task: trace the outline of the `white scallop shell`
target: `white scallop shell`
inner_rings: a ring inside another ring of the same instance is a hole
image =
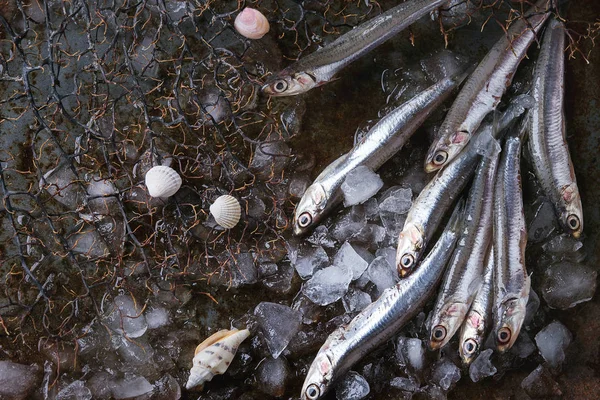
[[[178,173],[172,168],[165,166],[155,166],[148,171],[145,176],[145,183],[151,197],[160,197],[164,198],[172,196],[178,191],[182,184],[182,179]]]
[[[242,35],[250,39],[259,39],[269,32],[270,26],[268,21],[264,15],[259,11],[252,8],[246,7],[242,12],[238,14],[234,22],[235,29]]]
[[[229,195],[223,195],[216,199],[214,203],[210,207],[210,212],[213,216],[219,225],[226,229],[231,229],[239,222],[241,215],[241,207],[237,199]]]
[[[201,385],[210,380],[216,375],[223,374],[228,368],[236,353],[239,346],[250,334],[248,329],[241,330],[233,329],[231,330],[221,330],[208,338],[197,346],[193,360],[193,366],[190,371],[190,375],[185,387],[188,389]]]

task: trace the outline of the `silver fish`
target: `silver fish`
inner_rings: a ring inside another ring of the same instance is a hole
[[[527,234],[523,206],[520,169],[520,160],[522,136],[526,128],[525,122],[518,127],[517,133],[508,137],[505,143],[498,169],[494,193],[494,261],[495,267],[494,290],[494,335],[498,351],[503,352],[511,348],[518,336],[524,319],[530,288],[530,277],[526,274],[525,261],[525,249],[527,242]]]
[[[395,335],[400,328],[417,314],[434,292],[438,285],[459,233],[463,212],[462,204],[460,202],[439,240],[414,274],[390,288],[385,290],[379,299],[367,307],[347,325],[338,328],[330,335],[318,352],[307,374],[302,390],[301,400],[315,400],[321,398],[332,386],[336,380],[342,376],[363,357]]]
[[[549,0],[540,0],[526,14],[511,25],[507,33],[491,49],[467,80],[449,111],[439,131],[439,138],[433,142],[428,152],[425,162],[425,170],[430,173],[441,168],[457,156],[464,148],[478,128],[485,116],[496,108],[505,90],[511,84],[512,78],[531,43],[535,40],[536,34],[542,27],[549,14],[546,10]]]
[[[492,294],[494,263],[493,247],[491,244],[485,265],[483,281],[477,292],[461,328],[459,343],[459,353],[464,364],[469,365],[474,359],[481,349],[486,332],[490,326],[492,310]]]
[[[583,211],[579,192],[566,138],[564,108],[564,68],[565,28],[562,22],[553,19],[549,25],[544,36],[541,49],[534,73],[532,93],[536,103],[529,114],[529,138],[528,145],[535,172],[543,189],[553,203],[561,224],[566,231],[571,233],[575,238],[579,238],[583,229]]]
[[[434,308],[431,324],[429,347],[434,350],[441,348],[449,342],[463,322],[482,280],[483,272],[483,266],[492,234],[493,193],[499,149],[495,149],[490,155],[483,158],[479,164],[469,194],[465,209],[465,219],[460,238],[453,254]]]
[[[461,73],[441,80],[428,88],[392,111],[384,117],[374,126],[369,131],[361,141],[356,144],[350,152],[342,156],[326,167],[306,191],[296,207],[294,218],[294,234],[302,235],[317,225],[328,212],[341,203],[343,197],[341,186],[349,172],[359,166],[366,166],[375,171],[399,151],[416,130],[425,120],[452,92],[464,78],[465,74]]]
[[[437,173],[421,192],[409,211],[403,228],[399,235],[396,259],[396,266],[401,276],[406,276],[412,271],[419,260],[425,248],[438,226],[445,213],[471,178],[475,170],[482,149],[493,141],[489,140],[504,130],[513,120],[521,115],[532,103],[530,96],[520,96],[510,103],[495,127],[493,123],[487,124],[477,132],[477,140],[471,141],[464,151],[445,168]]]
[[[287,96],[300,94],[330,81],[338,71],[383,43],[422,17],[448,0],[408,0],[351,30],[329,44],[289,66],[268,80],[262,88],[263,93],[273,96]]]

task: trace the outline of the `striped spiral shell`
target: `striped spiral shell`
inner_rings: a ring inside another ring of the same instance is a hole
[[[186,385],[186,389],[190,389],[197,386],[202,385],[206,382],[211,380],[215,375],[223,374],[228,368],[236,353],[239,346],[250,334],[249,330],[245,329],[243,330],[234,329],[230,330],[221,330],[212,335],[197,346],[193,360],[193,365],[190,371],[190,375]]]
[[[269,32],[270,26],[268,21],[264,15],[259,11],[252,8],[247,7],[240,13],[239,13],[235,19],[234,24],[235,29],[242,35],[250,39],[259,39]]]
[[[172,168],[165,166],[155,166],[148,171],[145,176],[145,183],[150,196],[164,198],[172,196],[178,191],[182,184],[182,179],[178,173]]]
[[[216,222],[225,229],[231,229],[239,222],[241,215],[241,207],[237,199],[229,195],[224,195],[217,198],[214,203],[210,207],[210,212],[213,216]]]

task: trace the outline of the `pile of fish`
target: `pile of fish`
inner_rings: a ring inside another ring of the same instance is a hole
[[[425,160],[425,171],[437,173],[414,201],[398,238],[395,266],[403,279],[358,314],[350,323],[335,330],[317,353],[302,388],[302,399],[313,400],[320,398],[364,356],[393,337],[425,304],[439,289],[429,326],[431,350],[442,348],[458,333],[460,356],[465,364],[471,363],[483,346],[486,335],[491,331],[497,351],[504,352],[513,346],[523,324],[531,283],[525,264],[525,249],[527,243],[520,166],[523,143],[527,142],[536,174],[541,186],[552,202],[563,229],[579,239],[583,226],[582,206],[566,140],[563,105],[565,26],[552,16],[549,0],[541,0],[512,23],[506,33],[472,71],[462,71],[442,79],[386,115],[348,152],[325,168],[303,195],[296,207],[294,218],[294,233],[299,236],[309,232],[343,201],[342,185],[349,173],[359,167],[376,170],[401,149],[418,127],[465,81],[443,122]],[[262,88],[265,93],[275,96],[297,95],[330,81],[338,71],[443,3],[438,0],[409,0],[358,27],[316,52],[300,60],[271,78]],[[516,96],[492,122],[482,124],[487,115],[495,111],[527,51],[546,25],[529,95]],[[452,206],[454,210],[440,237],[430,246],[438,227]],[[470,189],[463,200],[460,196],[471,181]]]

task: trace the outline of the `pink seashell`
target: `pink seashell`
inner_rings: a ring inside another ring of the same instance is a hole
[[[269,23],[265,16],[260,11],[247,7],[238,14],[234,22],[235,29],[242,35],[250,39],[261,39],[270,29]]]

